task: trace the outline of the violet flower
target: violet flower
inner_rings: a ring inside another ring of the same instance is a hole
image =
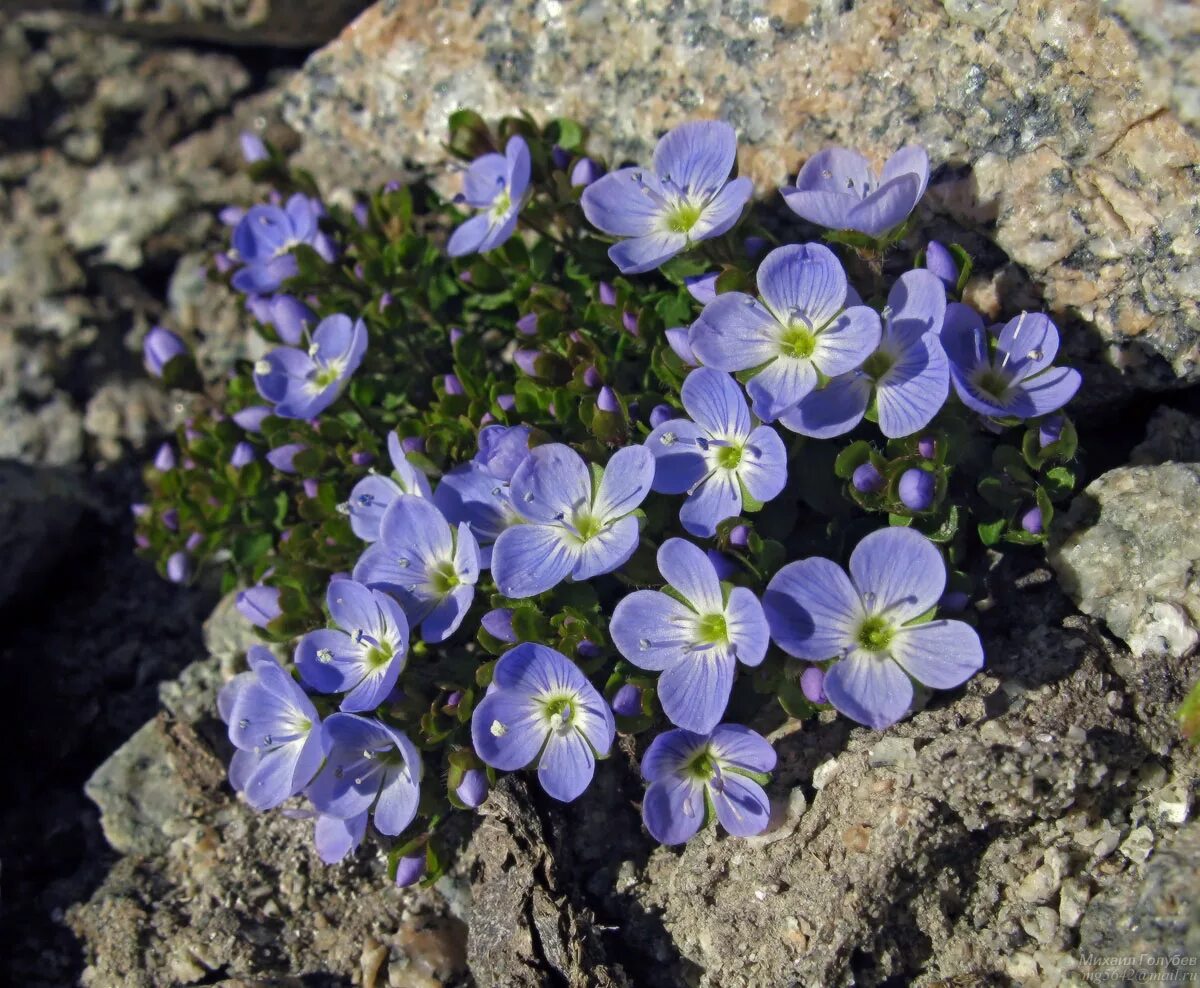
[[[280,596],[279,589],[260,584],[238,592],[235,601],[235,606],[239,613],[254,626],[264,628],[283,613],[279,602]]]
[[[406,735],[383,722],[349,713],[335,713],[324,722],[327,762],[308,788],[309,799],[320,813],[346,820],[355,820],[370,812],[377,830],[390,837],[400,834],[415,819],[420,797],[420,782],[423,768],[420,753]]]
[[[423,640],[433,643],[443,641],[457,630],[473,601],[480,570],[479,546],[468,524],[460,523],[455,530],[431,501],[405,493],[392,501],[384,512],[380,526],[380,538],[365,551],[354,568],[354,579],[375,589],[382,589],[397,596],[412,627],[420,626]]]
[[[472,768],[463,773],[461,780],[455,790],[455,794],[462,803],[471,808],[477,808],[486,800],[489,790],[487,775],[482,769]]]
[[[297,346],[305,339],[310,329],[317,321],[316,316],[309,307],[291,295],[278,294],[269,303],[270,322],[275,328],[281,340],[288,345]]]
[[[513,474],[510,501],[525,523],[507,527],[496,540],[492,561],[493,576],[501,594],[519,599],[545,592],[569,576],[578,581],[611,572],[625,563],[637,547],[640,531],[639,522],[634,513],[649,492],[654,473],[654,458],[643,445],[620,448],[595,479],[580,455],[564,444],[548,444],[535,448]]]
[[[924,428],[943,406],[949,392],[949,365],[938,336],[946,310],[945,290],[934,274],[919,268],[904,274],[893,284],[884,313],[882,334],[878,347],[865,359],[860,368],[833,378],[822,388],[813,391],[780,416],[780,423],[793,431],[814,438],[831,438],[848,432],[860,422],[874,397],[880,430],[887,438],[901,438]]]
[[[250,464],[257,458],[254,446],[248,442],[244,441],[240,441],[235,446],[230,456],[230,464],[236,469],[240,469]]]
[[[364,812],[346,820],[326,814],[317,814],[314,824],[314,845],[320,859],[326,864],[336,864],[356,849],[364,839],[369,818],[369,812]]]
[[[514,771],[536,763],[541,786],[552,798],[570,803],[586,789],[594,774],[595,758],[608,756],[615,734],[615,720],[606,703],[581,671],[561,653],[537,643],[523,643],[503,654],[494,668],[492,689],[479,703],[472,714],[471,733],[476,754],[487,764],[502,771]]]
[[[788,206],[798,215],[812,223],[834,230],[853,230],[876,238],[901,225],[925,192],[929,176],[928,155],[922,147],[911,145],[902,148],[889,158],[880,174],[876,173],[866,158],[857,152],[838,147],[825,149],[808,160],[800,171],[794,187],[785,187],[780,190]]]
[[[244,266],[232,275],[231,283],[235,289],[250,295],[265,295],[276,291],[284,281],[296,275],[299,269],[293,250],[302,243],[310,246],[327,261],[332,261],[335,255],[332,243],[319,229],[318,220],[323,211],[319,202],[301,194],[295,194],[288,199],[285,206],[257,205],[248,210],[234,229],[233,243]]]
[[[696,833],[712,811],[725,830],[736,836],[753,836],[765,830],[770,820],[770,802],[758,780],[775,768],[776,756],[770,744],[753,730],[737,724],[721,724],[707,734],[671,729],[652,740],[641,762],[642,777],[649,783],[642,805],[645,827],[656,840],[666,845],[683,844]]]
[[[346,315],[336,314],[323,319],[313,334],[313,342],[307,351],[289,347],[277,348],[255,364],[255,382],[260,394],[275,405],[274,414],[282,418],[309,419],[320,414],[339,397],[347,382],[360,365],[367,347],[367,330],[361,319],[353,322]]]
[[[376,709],[393,689],[406,663],[409,633],[408,620],[395,599],[348,579],[333,578],[327,587],[326,601],[329,612],[337,627],[313,631],[302,638],[295,651],[295,664],[306,684],[322,693],[345,693],[340,706],[343,711],[366,712]]]
[[[262,138],[252,132],[244,131],[239,134],[239,143],[243,159],[246,163],[251,164],[267,159],[269,154]]]
[[[990,336],[977,312],[964,304],[952,302],[948,307],[940,339],[950,359],[951,378],[960,400],[972,410],[989,417],[1030,419],[1056,411],[1073,398],[1083,380],[1075,369],[1051,366],[1059,347],[1059,333],[1052,321],[1042,313],[1023,313],[1002,326],[993,326]]]
[[[656,689],[664,712],[676,726],[703,733],[713,730],[726,710],[738,662],[751,667],[761,664],[769,644],[769,632],[761,604],[752,591],[735,586],[726,597],[713,563],[700,548],[682,539],[672,538],[663,543],[657,555],[659,569],[674,594],[640,589],[620,600],[613,613],[609,631],[615,644],[627,660],[639,668],[661,672]]]
[[[584,157],[578,160],[571,169],[569,179],[571,187],[586,187],[598,180],[604,174],[604,169],[590,158]]]
[[[941,597],[945,586],[945,568],[939,552],[925,536],[909,528],[891,527],[868,534],[850,556],[849,575],[836,563],[817,556],[785,565],[771,580],[762,601],[774,642],[790,655],[813,662],[837,659],[824,675],[823,688],[830,703],[845,716],[876,729],[883,729],[900,719],[912,704],[912,679],[938,690],[958,686],[983,666],[983,650],[977,634],[967,623],[951,620],[921,620]]]
[[[260,811],[275,807],[307,786],[320,767],[325,754],[321,720],[310,699],[265,647],[253,646],[248,651],[249,672],[238,675],[224,686],[218,697],[218,711],[228,726],[229,739],[237,749],[229,767],[230,782],[234,789],[243,793],[251,806]]]
[[[380,525],[385,510],[397,497],[406,494],[427,498],[432,496],[430,484],[424,473],[409,462],[395,431],[388,434],[387,447],[393,470],[390,476],[373,473],[360,480],[351,491],[347,509],[352,530],[362,540],[373,543],[378,540]]]
[[[263,421],[273,413],[273,409],[269,406],[261,405],[255,405],[244,408],[233,414],[232,418],[235,423],[246,431],[256,433],[261,431]]]
[[[897,488],[898,495],[902,503],[912,511],[925,511],[932,505],[936,490],[936,479],[932,473],[918,468],[910,468],[901,475]]]
[[[652,168],[625,167],[598,179],[586,188],[580,201],[587,220],[606,234],[626,238],[609,248],[609,257],[624,274],[650,271],[696,243],[723,234],[734,226],[754,188],[749,178],[727,179],[736,161],[736,133],[729,124],[719,121],[693,121],[675,127],[656,144]]]
[[[161,378],[167,364],[173,359],[187,354],[188,350],[181,338],[175,333],[160,326],[155,326],[149,330],[143,340],[143,355],[144,365],[148,373],[155,378]]]
[[[729,372],[757,369],[746,385],[756,414],[765,422],[773,421],[816,389],[820,376],[835,377],[857,368],[879,345],[881,332],[879,315],[859,302],[857,294],[849,287],[844,270],[830,249],[817,243],[779,247],[766,256],[756,275],[761,300],[740,292],[724,293],[708,304],[693,325],[690,339],[693,351],[703,365]]]
[[[421,880],[425,874],[427,866],[426,853],[422,852],[404,856],[398,861],[395,880],[395,887],[400,888],[411,886]]]
[[[531,158],[527,143],[518,135],[514,135],[507,143],[504,155],[491,153],[474,160],[464,176],[462,201],[480,211],[457,228],[451,236],[446,251],[452,257],[490,251],[507,241],[516,228],[519,213],[525,201],[531,173]]]
[[[931,241],[926,245],[925,260],[925,267],[941,281],[946,290],[951,291],[956,290],[960,274],[955,258],[947,248],[938,241]]]
[[[745,493],[763,503],[779,495],[786,482],[786,447],[772,427],[754,424],[741,389],[729,375],[703,366],[691,372],[683,384],[681,395],[684,407],[692,419],[672,418],[655,427],[644,443],[656,461],[652,489],[660,493],[688,495],[679,513],[684,528],[693,535],[711,538],[721,520],[741,514]]]

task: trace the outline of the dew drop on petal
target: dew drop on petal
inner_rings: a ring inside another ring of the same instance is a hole
[[[1036,348],[1029,351],[1026,355],[1027,359],[1035,361],[1042,359],[1043,355],[1043,351],[1039,348]]]
[[[363,776],[357,776],[354,780],[354,785],[362,785],[365,780]]]
[[[250,725],[248,719],[243,718],[239,720],[238,725],[239,729],[244,730]]]
[[[491,495],[498,497],[502,495],[502,491],[501,487],[497,486],[491,490]]]
[[[271,372],[272,366],[267,360],[263,359],[256,362],[254,366],[254,372],[256,375],[263,376],[268,374]]]
[[[273,742],[272,735],[268,734],[264,736],[263,742],[266,746],[270,746]]]
[[[341,765],[334,769],[334,777],[337,779],[341,779],[344,775],[344,769]]]
[[[494,720],[490,726],[490,733],[495,737],[499,738],[505,736],[507,732],[507,727],[498,720]]]
[[[397,561],[398,567],[402,569],[407,569],[411,564],[410,560],[405,557],[400,557]]]
[[[333,658],[333,652],[328,648],[322,648],[317,653],[318,660],[323,664],[328,664],[332,662]]]
[[[533,502],[534,498],[532,491],[526,491],[523,496],[523,500],[527,503]]]
[[[650,640],[645,638],[641,638],[638,643],[639,650],[644,651],[648,650],[651,646]]]
[[[824,169],[822,172],[822,177],[826,179],[832,178],[832,172],[828,169]]]
[[[364,749],[362,752],[362,757],[367,760],[374,759],[374,752],[368,749]]]
[[[659,438],[662,445],[669,446],[673,445],[677,440],[676,434],[668,431]]]

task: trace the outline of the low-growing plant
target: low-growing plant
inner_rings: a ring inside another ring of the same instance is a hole
[[[266,811],[299,796],[311,807],[320,857],[340,861],[373,829],[390,847],[391,875],[401,884],[438,876],[437,830],[451,811],[478,808],[500,773],[532,769],[551,798],[571,802],[586,789],[619,732],[640,737],[644,825],[659,842],[682,843],[715,818],[731,835],[756,835],[769,825],[766,779],[776,760],[764,733],[827,710],[883,730],[936,691],[961,686],[985,661],[968,606],[989,550],[1041,545],[1056,504],[1073,492],[1076,433],[1062,409],[1081,385],[1077,371],[1055,365],[1059,332],[1046,315],[1022,312],[992,328],[960,298],[972,266],[963,248],[930,242],[913,257],[904,252],[930,169],[921,147],[901,148],[878,175],[859,153],[834,147],[811,156],[782,198],[795,215],[824,229],[823,243],[769,232],[793,227],[737,177],[735,131],[724,122],[688,122],[662,137],[649,164],[606,171],[576,122],[505,118],[494,127],[469,110],[451,117],[448,150],[468,162],[458,197],[446,202],[427,183],[391,184],[349,209],[323,202],[314,181],[253,138],[244,142],[252,174],[272,187],[267,203],[227,212],[232,248],[214,259],[213,274],[243,294],[260,355],[202,393],[196,413],[146,470],[147,502],[136,506],[139,546],[176,582],[213,573],[265,640],[219,697],[235,752],[229,778],[251,806]],[[173,388],[199,381],[182,339],[161,328],[146,336],[146,368]]]

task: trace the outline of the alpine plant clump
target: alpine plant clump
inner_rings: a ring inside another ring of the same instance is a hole
[[[1073,492],[1076,431],[1064,410],[1082,381],[1059,357],[1059,330],[1044,313],[1008,313],[995,325],[961,301],[971,262],[961,246],[912,242],[931,165],[921,147],[900,148],[878,171],[864,155],[839,147],[816,152],[779,199],[754,202],[752,180],[737,176],[737,134],[723,121],[688,122],[663,135],[649,162],[608,169],[574,122],[505,118],[495,128],[468,110],[451,117],[449,149],[465,162],[461,195],[446,201],[423,182],[387,186],[348,207],[324,201],[313,181],[255,138],[244,141],[252,175],[273,184],[261,204],[224,211],[232,236],[211,274],[244,297],[250,357],[191,401],[191,416],[146,468],[147,498],[135,507],[138,545],[169,580],[215,580],[262,639],[218,699],[234,750],[228,777],[250,806],[312,819],[318,856],[336,863],[364,844],[386,847],[393,882],[433,881],[442,870],[441,826],[453,810],[473,812],[507,772],[527,772],[550,800],[574,802],[606,771],[644,780],[641,814],[651,838],[678,845],[710,825],[741,838],[769,827],[776,748],[804,743],[794,724],[844,717],[879,732],[969,680],[985,663],[970,604],[991,551],[1043,543],[1055,506]],[[144,339],[146,370],[172,389],[199,389],[202,376],[184,338],[157,326]],[[775,212],[782,240],[757,221]]]

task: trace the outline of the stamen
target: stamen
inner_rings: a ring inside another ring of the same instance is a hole
[[[678,437],[672,432],[668,431],[661,436],[660,439],[661,445],[670,446],[676,443]]]
[[[254,373],[259,376],[264,376],[270,373],[272,369],[271,363],[265,359],[261,359],[256,362],[254,366]]]
[[[506,726],[498,720],[494,720],[490,726],[490,732],[494,737],[499,738],[504,737],[507,733],[508,730]]]
[[[317,660],[323,664],[328,664],[332,662],[334,656],[330,648],[323,648],[317,651]]]

